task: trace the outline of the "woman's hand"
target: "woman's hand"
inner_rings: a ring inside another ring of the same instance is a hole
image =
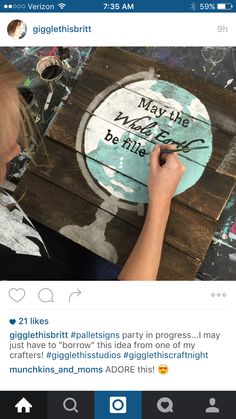
[[[150,156],[150,169],[148,181],[149,199],[149,205],[144,224],[142,230],[135,246],[119,275],[117,279],[126,280],[156,280],[161,256],[163,240],[167,221],[169,214],[170,204],[172,197],[185,170],[184,166],[179,159],[176,153],[163,153],[161,157],[164,161],[163,165],[160,164],[160,158],[161,150],[158,144],[156,145]],[[176,147],[170,146],[164,147],[171,149]]]
[[[150,156],[150,166],[148,182],[149,198],[149,205],[154,205],[169,204],[176,190],[178,184],[185,171],[185,167],[180,160],[177,153],[163,153],[161,156],[161,149],[176,149],[175,145],[170,145],[160,146],[156,144]],[[163,161],[162,166],[160,163],[160,156]]]

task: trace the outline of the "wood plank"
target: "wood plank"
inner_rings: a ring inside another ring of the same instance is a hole
[[[173,247],[164,244],[163,247],[162,256],[159,270],[157,279],[162,280],[194,280],[200,265],[200,262],[188,256],[182,252],[177,250]]]
[[[81,227],[81,237],[83,232],[82,228],[85,227],[84,232],[87,238],[86,242],[83,241],[81,244],[98,254],[103,256],[112,261],[112,254],[110,258],[106,252],[106,245],[96,237],[92,237],[90,231],[86,232],[86,227],[93,223],[96,219],[97,207],[80,198],[29,172],[27,172],[21,180],[16,190],[15,195],[17,199],[25,192],[24,198],[21,202],[21,206],[26,213],[37,221],[56,231],[60,231],[64,227],[70,225],[75,225]],[[112,235],[112,245],[118,250],[118,263],[122,264],[127,257],[132,245],[136,240],[139,233],[138,229],[124,222],[115,220],[113,224],[108,223],[105,234],[105,238]],[[104,234],[103,223],[98,224],[98,232],[103,238]],[[106,212],[101,209],[99,210],[104,213],[104,217],[108,216]],[[95,242],[96,248],[94,248],[93,239]],[[123,239],[124,246],[120,245]]]
[[[193,197],[193,210],[179,202],[173,201],[167,229],[165,237],[166,242],[192,256],[202,260],[210,243],[213,234],[216,228],[216,223],[205,217],[203,213],[196,211],[197,202],[204,209],[204,205],[201,200]],[[53,141],[47,140],[46,144],[48,155],[50,162],[50,166],[46,167],[40,167],[40,159],[35,159],[39,163],[39,167],[31,165],[31,171],[65,190],[91,203],[97,207],[101,206],[102,202],[101,198],[91,189],[81,172],[75,154],[70,150],[58,144]],[[137,214],[138,208],[134,203],[132,211],[130,203],[130,210],[121,209],[111,206],[108,210],[110,213],[136,227],[141,228],[145,218],[144,214],[141,216]],[[217,198],[213,195],[212,199],[217,202]],[[219,204],[222,208],[222,202],[219,197]],[[194,225],[194,235],[192,229],[192,225]],[[208,207],[205,203],[207,209]]]
[[[203,174],[197,183],[193,186],[181,194],[177,195],[174,199],[175,201],[180,202],[204,214],[214,220],[218,220],[224,208],[226,203],[230,196],[236,182],[231,177],[223,175],[215,171],[207,166]]]
[[[76,156],[76,152],[56,143],[52,140],[45,138],[45,144],[50,164],[45,165],[46,160],[44,152],[39,148],[35,156],[36,166],[31,164],[29,169],[32,172],[67,191],[72,193],[91,203],[97,207],[101,206],[103,199],[97,194],[94,191],[88,184],[80,169]],[[133,203],[133,211],[130,204],[130,211],[119,209],[118,213],[111,208],[111,214],[116,215],[130,224],[134,225],[141,228],[143,224],[144,214],[144,210],[142,210],[142,216],[138,216],[139,205]],[[81,158],[84,162],[84,158],[81,154]],[[109,195],[107,192],[105,196]]]
[[[126,84],[122,83],[118,80],[114,82],[108,80],[102,76],[95,73],[91,68],[89,72],[87,68],[80,77],[78,83],[80,91],[78,98],[81,108],[87,110],[92,100],[96,97],[97,106],[104,101],[104,90],[106,98],[110,93],[122,87],[133,95],[137,95],[137,101],[141,100],[143,96],[147,99],[149,98],[142,93],[140,93],[133,87],[131,83],[139,80],[137,79],[126,81]],[[183,115],[187,116],[192,119],[197,119],[195,120],[201,121],[205,124],[212,125],[209,121],[209,123],[199,115],[198,117],[194,117],[189,113],[183,112]],[[172,109],[178,112],[178,109],[175,105],[173,102]],[[158,105],[159,102],[153,98],[153,104]],[[88,109],[89,112],[93,113],[91,109]],[[145,75],[143,72],[143,79],[145,79]],[[155,81],[156,79],[154,78],[151,80]],[[141,75],[139,78],[141,79]]]
[[[150,68],[154,68],[155,75],[159,78],[176,84],[197,96],[200,100],[204,102],[210,114],[210,118],[213,124],[232,134],[236,134],[236,122],[235,118],[236,110],[236,98],[233,92],[224,90],[212,84],[204,82],[194,77],[178,71],[163,64],[157,63],[152,60],[137,55],[117,48],[105,48],[97,49],[89,61],[87,66],[87,70],[95,73],[113,82],[114,82],[133,73],[144,71],[148,71]]]
[[[39,149],[35,157],[39,166],[35,167],[31,164],[31,170],[48,179],[55,184],[63,184],[65,189],[70,190],[74,193],[77,194],[98,206],[101,204],[101,200],[88,186],[86,181],[79,168],[75,153],[67,148],[45,138],[45,143],[50,163],[50,167],[41,167],[40,164],[45,164],[46,160],[44,153]],[[198,211],[214,220],[218,219],[226,202],[232,191],[235,182],[230,178],[222,175],[208,168],[206,168],[200,180],[193,186],[183,193],[175,197],[175,201],[180,202],[193,209]],[[132,223],[132,221],[138,226],[142,226],[142,221],[139,217],[135,217],[135,213],[126,211],[127,215],[125,217],[126,221]],[[65,173],[60,169],[65,168]]]
[[[190,256],[202,261],[210,244],[217,225],[216,223],[197,211],[191,210],[186,206],[172,200],[171,210],[167,225],[165,236],[165,242],[180,250]]]
[[[109,193],[98,184],[97,180],[85,174],[88,157],[84,158],[84,142],[79,149],[80,166],[75,155],[75,140],[80,122],[90,118],[102,123],[98,139],[103,138],[103,123],[110,122],[115,128],[119,127],[121,137],[127,131],[126,126],[116,121],[112,113],[110,119],[106,116],[110,113],[99,114],[95,106],[104,102],[104,98],[118,86],[121,79],[134,73],[148,71],[151,66],[154,70],[152,75],[180,86],[195,94],[205,105],[211,117],[213,138],[213,152],[210,160],[201,177],[195,185],[176,197],[173,202],[165,236],[159,279],[193,279],[210,243],[218,219],[231,192],[236,178],[236,151],[235,120],[236,100],[226,92],[149,60],[114,48],[103,48],[98,50],[89,62],[88,69],[79,79],[66,105],[48,130],[51,140],[46,140],[50,162],[50,166],[31,167],[32,173],[27,173],[25,179],[32,183],[32,195],[25,199],[30,211],[42,220],[43,224],[51,223],[51,227],[57,230],[61,228],[58,224],[60,219],[64,219],[63,225],[77,225],[72,229],[68,227],[65,231],[70,231],[71,237],[83,239],[82,244],[90,248],[95,245],[107,252],[105,258],[116,257],[115,251],[109,256],[111,248],[117,249],[119,262],[123,263],[134,245],[144,220],[144,205],[128,202],[120,199],[118,204],[123,206],[117,210],[118,198],[111,195],[108,199]],[[99,237],[94,245],[94,233],[90,225],[96,224],[97,220],[102,220],[99,226]],[[95,152],[91,155],[97,160],[97,165],[101,168],[100,154]],[[39,204],[42,194],[45,196],[42,209]],[[104,244],[103,231],[105,227],[105,238],[111,245]],[[137,180],[142,181],[136,172],[135,184],[139,187]],[[131,175],[127,166],[123,175]],[[200,125],[209,126],[206,121],[201,120]],[[132,90],[131,86],[126,86],[124,90]],[[51,212],[48,220],[46,208]],[[33,204],[35,190],[37,195]],[[37,159],[42,157],[39,151]],[[108,200],[112,201],[112,205],[108,205]],[[147,141],[145,134],[141,137]],[[141,81],[144,75],[139,75]],[[129,104],[129,94],[126,98]],[[83,237],[86,230],[87,237]]]
[[[67,224],[75,224],[80,226],[84,226],[94,221],[97,208],[91,204],[72,194],[52,184],[29,172],[27,172],[21,180],[15,192],[16,199],[19,199],[24,194],[21,205],[23,209],[29,216],[57,231]],[[190,257],[171,246],[164,244],[159,274],[157,279],[168,280],[193,280],[199,265],[199,261]],[[107,240],[112,240],[118,249],[119,263],[122,265],[127,258],[137,239],[139,233],[138,229],[121,220],[117,217],[114,217],[107,227],[105,235]],[[102,243],[97,242],[97,248],[93,249],[97,254],[101,254]]]
[[[99,100],[99,95],[101,92],[98,87],[108,88],[108,81],[99,76],[89,73],[87,70],[83,75],[82,80],[79,80],[70,97],[67,104],[58,116],[47,132],[48,136],[73,148],[75,147],[76,136],[79,125],[83,116],[95,115],[93,112],[87,112],[91,103],[96,95],[98,102],[103,101],[102,96]],[[234,136],[218,127],[212,127],[213,141],[213,151],[208,166],[224,174],[231,176],[236,180],[236,140]],[[145,136],[138,133],[134,134],[145,140],[147,140]],[[120,125],[113,123],[125,132],[128,131]],[[183,159],[188,155],[182,154]],[[73,121],[73,123],[68,123],[69,121]],[[204,104],[204,99],[201,100]]]
[[[214,141],[213,145],[214,147],[214,151],[208,164],[210,167],[215,168],[217,172],[230,176],[234,179],[236,179],[236,136],[231,137],[230,140],[228,135],[223,132],[217,132],[217,136],[214,136]]]

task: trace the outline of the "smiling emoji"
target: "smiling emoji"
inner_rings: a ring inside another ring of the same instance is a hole
[[[162,375],[164,375],[168,373],[168,366],[164,364],[161,364],[158,368],[158,372]]]

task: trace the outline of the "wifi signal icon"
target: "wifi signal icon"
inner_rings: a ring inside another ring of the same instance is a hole
[[[64,7],[67,5],[63,3],[59,3],[58,6],[61,10],[64,9]]]

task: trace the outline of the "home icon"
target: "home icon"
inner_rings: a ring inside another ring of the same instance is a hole
[[[23,397],[15,406],[16,410],[17,408],[17,413],[25,413],[23,412],[27,413],[30,413],[30,411],[33,406]],[[23,411],[24,409],[24,412]]]

